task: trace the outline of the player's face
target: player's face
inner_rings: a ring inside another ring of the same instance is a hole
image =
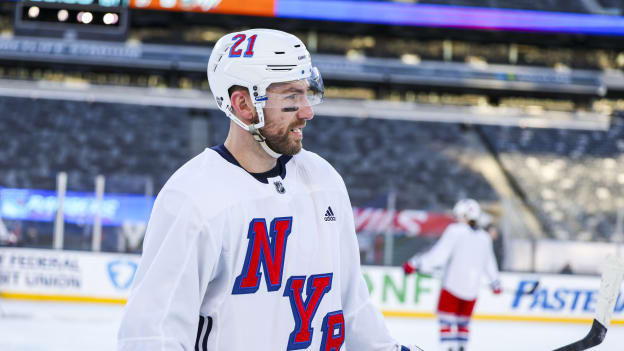
[[[310,104],[306,103],[307,99],[306,92],[308,89],[308,84],[304,81],[294,81],[296,82],[281,83],[267,90],[267,96],[272,101],[271,108],[264,108],[265,121],[265,125],[261,130],[262,134],[266,139],[266,143],[271,149],[278,153],[286,155],[295,155],[302,149],[303,130],[307,121],[313,118],[314,114]]]

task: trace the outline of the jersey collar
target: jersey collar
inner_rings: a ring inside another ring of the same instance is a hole
[[[222,157],[227,161],[234,165],[239,167],[252,176],[257,180],[263,183],[268,184],[268,179],[273,177],[280,176],[283,180],[286,175],[286,163],[293,157],[288,155],[283,155],[278,158],[276,166],[272,169],[268,171],[260,173],[252,173],[245,170],[234,157],[225,146],[224,144],[219,144],[221,145],[214,146],[210,148],[218,153]]]

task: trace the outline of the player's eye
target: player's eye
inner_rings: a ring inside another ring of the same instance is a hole
[[[298,111],[299,107],[294,106],[292,107],[288,107],[282,108],[282,111],[285,112],[294,112]]]

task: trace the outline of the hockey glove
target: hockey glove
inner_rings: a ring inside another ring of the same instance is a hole
[[[492,282],[490,286],[491,286],[492,292],[497,295],[501,294],[502,293],[501,284],[500,286],[500,281],[496,280],[497,281]]]
[[[409,261],[406,261],[402,266],[404,273],[405,274],[407,275],[417,272],[417,267],[416,267],[409,263]]]

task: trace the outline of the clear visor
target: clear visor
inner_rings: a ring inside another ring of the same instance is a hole
[[[313,66],[310,77],[303,79],[294,81],[275,83],[271,84],[267,89],[264,108],[274,108],[281,109],[285,111],[296,111],[300,108],[316,105],[323,101],[324,91],[323,81],[317,68]]]

